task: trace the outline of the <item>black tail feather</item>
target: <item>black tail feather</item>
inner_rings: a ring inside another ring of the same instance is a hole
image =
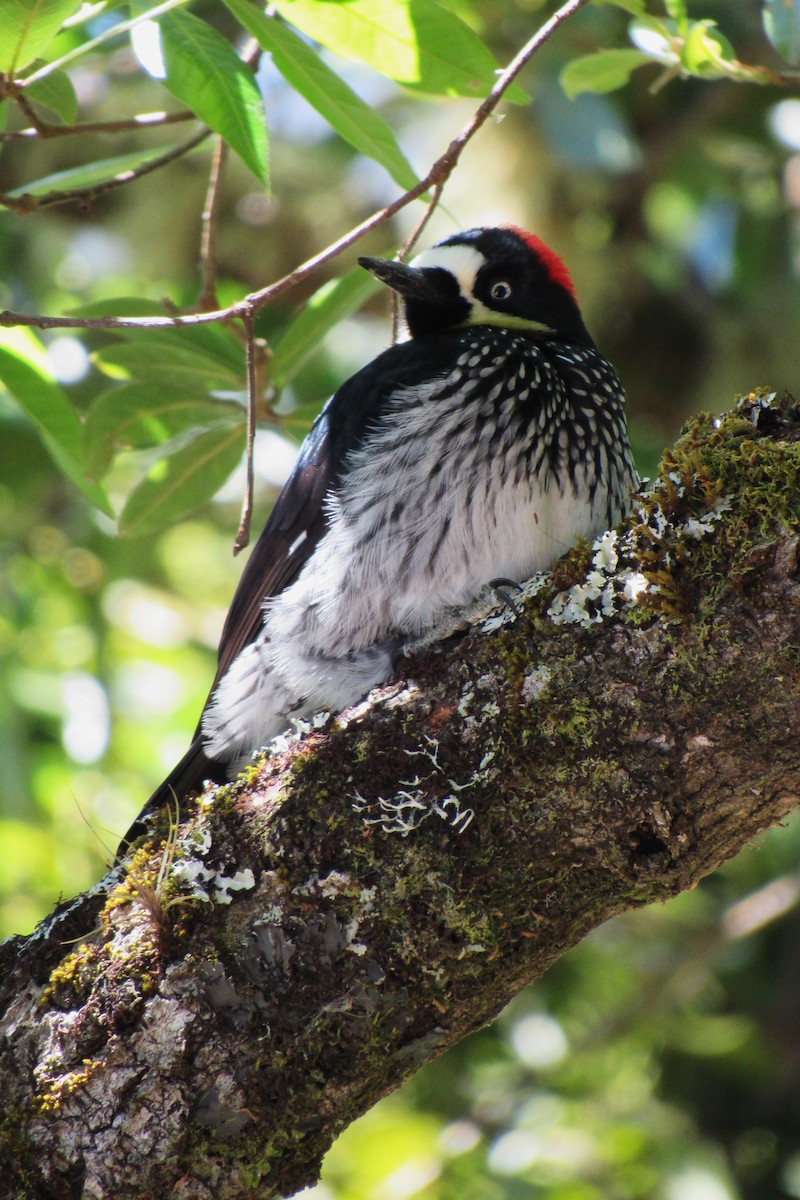
[[[228,776],[225,764],[206,755],[201,738],[197,737],[191,744],[187,752],[150,797],[120,842],[116,858],[117,863],[125,855],[133,842],[147,832],[151,817],[162,809],[170,806],[181,805],[188,795],[201,791],[206,780],[225,782]]]

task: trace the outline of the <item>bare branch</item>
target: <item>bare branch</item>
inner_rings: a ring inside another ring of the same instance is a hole
[[[237,555],[248,545],[253,505],[254,477],[253,464],[253,449],[254,445],[258,394],[259,390],[258,351],[257,341],[254,335],[254,310],[248,310],[241,316],[245,332],[248,393],[246,460],[247,467],[246,486],[240,523],[233,543],[233,555]]]
[[[32,123],[37,130],[40,130],[42,123],[35,108],[31,104],[26,96],[21,91],[17,90],[13,92],[13,99],[20,110]]]
[[[217,285],[216,233],[220,209],[221,187],[227,153],[226,143],[218,134],[215,138],[215,145],[205,202],[201,218],[201,234],[200,257],[202,276],[202,288],[197,307],[202,311],[214,310],[219,308]]]
[[[46,139],[85,134],[113,134],[147,128],[155,128],[197,119],[196,114],[188,110],[175,112],[157,112],[140,114],[134,117],[110,121],[80,122],[70,125],[60,125],[45,121],[37,116],[33,126],[20,130],[0,132],[0,142],[8,142],[18,140],[27,140]]]
[[[437,183],[423,215],[398,251],[395,257],[399,261],[403,262],[411,252],[428,223],[440,201],[444,185],[443,183]],[[393,345],[397,341],[399,334],[399,296],[393,290],[391,294],[392,320],[391,338]]]
[[[435,186],[430,200],[423,215],[398,251],[396,257],[399,261],[403,261],[412,251],[432,216],[440,200],[444,185],[440,183]]]

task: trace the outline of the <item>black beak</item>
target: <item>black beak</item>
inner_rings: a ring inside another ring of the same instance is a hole
[[[361,257],[357,260],[361,266],[405,299],[409,299],[432,302],[442,302],[442,292],[435,284],[428,273],[421,269],[408,266],[395,260],[386,260],[370,257]]]

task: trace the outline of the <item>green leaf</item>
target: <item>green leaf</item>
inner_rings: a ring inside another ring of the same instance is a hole
[[[486,95],[496,80],[497,63],[488,49],[473,31],[452,12],[431,0],[345,0],[341,3],[328,0],[276,0],[276,7],[286,20],[345,59],[364,62],[378,72],[411,88],[435,94],[473,97]],[[506,93],[507,99],[525,103],[528,97],[517,85]]]
[[[800,0],[763,0],[762,19],[766,34],[776,51],[788,62],[793,65],[800,63]]]
[[[293,321],[287,331],[275,347],[271,361],[271,371],[277,387],[282,387],[293,377],[305,362],[320,346],[322,339],[331,328],[359,307],[380,286],[373,276],[360,267],[339,278],[327,282],[309,299],[304,309]]]
[[[40,56],[58,32],[64,20],[76,11],[76,0],[2,0],[0,15],[2,34],[0,38],[0,70],[12,76]]]
[[[219,425],[242,424],[242,410],[240,405],[220,402],[198,401],[195,396],[153,389],[135,383],[112,388],[96,397],[88,411],[83,429],[84,452],[88,468],[93,477],[98,477],[106,471],[116,451],[122,448],[140,449],[161,445],[177,434],[193,428],[209,429]]]
[[[174,348],[178,355],[188,351],[216,367],[213,373],[226,382],[244,386],[246,365],[245,347],[229,327],[210,323],[203,325],[186,325],[160,328],[124,329],[114,331],[122,340],[138,347],[140,353],[143,347],[155,348],[155,354],[160,362],[165,358],[161,348]],[[156,303],[133,299],[117,298],[111,300],[94,302],[75,310],[75,314],[85,317],[102,316],[153,316]],[[101,358],[107,348],[97,352]]]
[[[130,495],[119,518],[119,532],[126,535],[145,535],[180,517],[208,499],[219,489],[239,463],[245,446],[245,427],[243,423],[236,426],[217,428],[201,433],[175,453],[158,460],[145,478]]]
[[[209,323],[201,325],[184,325],[153,329],[148,328],[113,331],[126,343],[137,346],[140,356],[154,347],[152,357],[160,363],[167,357],[168,364],[175,363],[178,354],[180,364],[184,364],[184,352],[189,351],[192,357],[199,356],[209,369],[210,375],[226,386],[245,387],[245,347],[229,325]],[[159,303],[137,297],[123,296],[99,300],[71,309],[69,314],[86,318],[158,316]],[[94,355],[98,361],[103,360],[107,350],[109,364],[113,357],[113,347],[104,347]]]
[[[266,120],[260,93],[252,70],[242,62],[231,45],[211,26],[186,12],[173,11],[160,19],[162,49],[166,71],[165,86],[206,124],[223,137],[260,181],[266,186],[268,177]]]
[[[683,35],[688,25],[688,18],[685,0],[664,0],[664,5],[668,15],[675,22],[679,32]]]
[[[628,83],[631,74],[637,67],[653,62],[652,58],[642,51],[634,49],[613,49],[601,51],[574,59],[565,66],[560,75],[560,83],[567,96],[571,99],[584,92],[605,93],[619,89]]]
[[[55,191],[64,191],[105,182],[125,172],[131,171],[167,152],[171,147],[162,145],[59,171],[14,189],[8,194],[14,197],[26,195],[39,196]]]
[[[702,77],[717,77],[725,73],[726,63],[733,63],[734,53],[732,46],[716,28],[714,22],[703,20],[692,23],[682,46],[680,58],[681,66],[694,75]]]
[[[56,71],[33,84],[25,90],[25,95],[28,99],[45,106],[53,112],[66,124],[73,124],[77,118],[78,102],[75,89],[69,76],[65,71]]]
[[[645,16],[641,19],[635,19],[630,23],[628,31],[631,41],[654,62],[667,66],[670,70],[678,68],[680,64],[677,49],[681,40],[674,22]]]
[[[244,344],[238,339],[230,328],[214,324],[198,326],[185,326],[147,331],[147,337],[151,345],[180,348],[191,348],[194,354],[202,357],[210,364],[215,364],[224,370],[226,379],[238,386],[246,386],[246,356]]]
[[[190,338],[184,339],[185,330],[175,331],[176,336],[170,336],[170,331],[137,331],[129,340],[117,342],[102,348],[92,355],[93,361],[110,377],[124,379],[131,378],[166,389],[199,392],[221,388],[242,388],[244,384],[241,362],[229,362],[213,351],[192,343]]]
[[[416,185],[417,177],[402,153],[391,129],[385,120],[350,89],[293,30],[278,20],[268,17],[247,0],[225,0],[226,5],[272,57],[274,64],[290,85],[308,101],[346,141],[359,151],[384,166],[396,183],[406,190]]]
[[[82,451],[82,427],[79,418],[62,390],[52,377],[43,348],[37,338],[27,328],[0,329],[0,381],[39,430],[42,439],[54,461],[91,502],[108,515],[112,515],[112,508],[101,486],[87,478]]]

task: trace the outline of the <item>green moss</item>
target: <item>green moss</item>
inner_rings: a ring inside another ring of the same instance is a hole
[[[537,723],[538,733],[550,742],[557,741],[576,748],[589,749],[594,745],[600,724],[600,717],[596,709],[586,697],[575,697],[556,708],[549,708],[541,722]]]
[[[95,944],[82,942],[54,968],[47,983],[38,997],[37,1007],[41,1010],[54,1006],[63,1007],[75,1004],[90,993],[99,972],[102,968],[103,956],[101,949]]]
[[[566,590],[578,583],[582,582],[590,568],[592,555],[592,546],[586,539],[580,538],[572,548],[558,560],[552,569],[551,574],[553,590],[557,592]]]
[[[33,1099],[34,1110],[42,1114],[54,1114],[59,1112],[65,1100],[73,1094],[82,1090],[91,1078],[103,1064],[97,1060],[85,1059],[81,1068],[66,1073],[58,1078],[48,1089],[35,1095]]]
[[[688,424],[676,446],[664,454],[655,483],[639,502],[637,516],[631,520],[642,571],[651,587],[628,618],[640,621],[643,613],[678,620],[703,620],[715,611],[723,595],[731,590],[746,593],[757,586],[766,561],[758,543],[766,544],[786,530],[800,528],[800,446],[797,410],[791,398],[771,399],[762,391],[742,398],[734,411],[717,418],[702,413]],[[704,522],[714,527],[699,537],[691,536],[691,525]],[[662,516],[669,522],[665,531],[658,532]]]
[[[34,1196],[38,1194],[38,1182],[41,1178],[41,1147],[32,1140],[28,1132],[31,1116],[29,1104],[20,1105],[4,1100],[2,1113],[0,1117],[0,1144],[3,1149],[3,1160],[4,1176],[10,1166],[12,1177],[11,1181],[18,1189],[13,1195],[20,1197]]]

